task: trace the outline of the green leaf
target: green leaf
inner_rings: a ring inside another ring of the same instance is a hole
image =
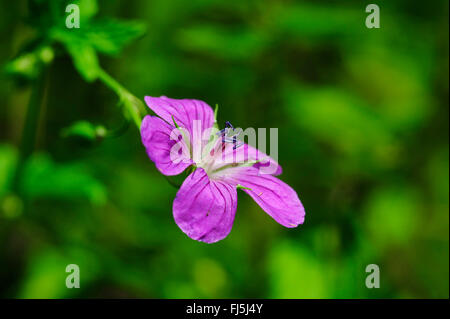
[[[320,260],[305,247],[291,241],[283,241],[274,244],[270,252],[268,267],[268,272],[270,275],[270,280],[269,285],[272,298],[330,298],[331,294],[330,287],[327,283],[330,278],[325,264],[321,263]]]
[[[397,185],[374,190],[367,200],[366,215],[366,226],[370,236],[373,238],[373,244],[382,247],[392,247],[396,245],[407,244],[413,238],[415,231],[420,230],[421,202],[421,197],[419,191],[407,185]],[[381,220],[384,227],[378,227]]]
[[[91,82],[95,80],[98,76],[99,71],[100,67],[98,61],[97,55],[95,50],[90,46],[80,42],[73,42],[65,44],[67,49],[72,58],[75,67],[83,77],[86,81]]]
[[[280,32],[290,34],[297,36],[308,36],[307,41],[313,41],[319,38],[334,35],[353,35],[362,34],[361,21],[361,13],[353,8],[337,7],[333,8],[333,11],[327,7],[318,5],[302,4],[297,5],[281,6],[276,9],[274,13],[277,17],[274,21],[274,29]]]
[[[268,43],[266,35],[264,33],[251,30],[243,29],[224,28],[216,26],[211,26],[200,25],[181,29],[175,38],[177,44],[184,50],[192,52],[206,54],[226,60],[243,60],[253,58],[262,52],[266,48]]]
[[[45,246],[29,257],[26,268],[23,275],[24,279],[18,288],[18,294],[19,298],[66,298],[76,297],[79,289],[68,289],[65,284],[67,276],[70,274],[65,271],[68,265],[74,263],[80,268],[80,287],[86,286],[97,277],[101,269],[100,268],[98,257],[98,252],[85,247],[74,244],[56,248]]]
[[[103,204],[106,200],[106,191],[104,186],[97,180],[81,165],[76,163],[62,164],[54,163],[49,156],[43,154],[33,155],[26,164],[21,185],[22,191],[24,195],[30,198],[57,198],[71,200],[87,199],[94,204]]]
[[[145,33],[145,27],[142,23],[131,21],[123,21],[115,19],[105,19],[93,22],[87,27],[86,34],[86,41],[100,52],[112,55],[118,54],[122,49],[122,48],[133,40],[141,36]]]
[[[87,121],[79,121],[74,123],[70,126],[62,130],[62,137],[67,137],[76,136],[81,137],[88,140],[94,140],[105,137],[107,130],[103,126],[99,125],[97,126]]]
[[[51,30],[50,35],[52,39],[63,44],[71,57],[75,67],[86,81],[91,82],[95,80],[98,76],[100,68],[97,55],[95,50],[83,37],[84,32],[79,29],[65,29],[55,28]]]
[[[49,46],[41,46],[30,52],[26,52],[20,55],[5,65],[4,69],[7,74],[20,76],[28,79],[32,79],[36,78],[44,66],[48,64],[53,60],[54,56],[53,49]]]
[[[54,27],[50,32],[50,38],[63,44],[72,58],[75,67],[87,82],[91,82],[98,78],[100,68],[97,55],[97,51],[103,53],[113,55],[119,53],[124,46],[134,39],[142,35],[145,31],[145,26],[141,23],[129,21],[122,21],[114,19],[105,19],[100,21],[86,22],[81,29],[70,29],[58,27]]]
[[[79,6],[80,10],[80,17],[81,21],[90,19],[96,15],[98,11],[98,4],[96,0],[77,0],[75,1],[70,1],[70,3],[76,4]]]
[[[23,283],[19,293],[22,298],[61,298],[72,292],[64,286],[67,274],[65,272],[65,268],[70,262],[57,252],[48,250],[38,254],[38,258],[30,258],[28,269],[25,275],[26,279]]]
[[[384,118],[377,113],[376,109],[370,106],[357,96],[347,91],[329,87],[313,88],[300,86],[300,87],[286,90],[286,111],[293,122],[313,136],[325,142],[352,160],[367,160],[364,165],[372,167],[379,167],[391,165],[396,159],[396,154],[398,147],[394,132]],[[346,159],[345,164],[351,165]]]

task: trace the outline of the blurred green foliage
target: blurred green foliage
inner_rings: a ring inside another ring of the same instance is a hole
[[[296,298],[449,298],[449,274],[448,1],[380,1],[381,29],[365,28],[365,3],[358,1],[274,1],[177,0],[169,1],[22,0],[0,2],[0,82],[0,238],[0,297],[41,298],[92,297],[209,298],[247,297]],[[224,241],[211,245],[195,242],[184,235],[172,220],[172,202],[177,190],[158,172],[145,153],[138,131],[129,121],[139,123],[144,95],[195,98],[220,105],[219,122],[227,120],[240,127],[279,127],[279,161],[283,167],[281,178],[297,191],[307,211],[305,224],[296,229],[286,229],[275,222],[241,191],[233,231]],[[81,14],[80,29],[65,29],[66,3],[79,3]],[[374,263],[380,266],[381,286],[378,290],[365,288],[365,266]],[[80,265],[81,289],[65,288],[66,266],[73,263]]]

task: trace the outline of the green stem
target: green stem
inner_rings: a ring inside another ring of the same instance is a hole
[[[38,78],[34,82],[28,106],[26,112],[26,116],[23,128],[19,152],[19,157],[12,187],[14,192],[20,192],[20,182],[26,161],[34,151],[36,140],[36,134],[42,103],[42,98],[43,98],[47,81],[47,72],[44,70]]]
[[[112,77],[102,69],[98,73],[98,78],[107,86],[111,89],[116,92],[124,106],[128,116],[134,121],[139,129],[142,121],[143,114],[145,114],[145,110],[144,106],[141,101],[127,90],[119,83]]]

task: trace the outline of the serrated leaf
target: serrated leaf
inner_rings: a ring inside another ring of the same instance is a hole
[[[67,43],[66,46],[67,49],[72,58],[75,67],[83,77],[86,81],[91,82],[97,79],[100,68],[96,52],[94,48],[84,43],[78,42],[73,42],[71,43]]]
[[[62,43],[66,48],[72,59],[75,67],[87,82],[93,82],[98,77],[100,68],[97,55],[97,51],[103,53],[113,55],[119,53],[124,46],[134,39],[142,35],[145,31],[145,26],[141,23],[129,21],[123,21],[112,19],[107,19],[99,21],[86,23],[83,27],[79,29],[53,28],[50,33],[50,38]]]
[[[54,28],[50,33],[51,38],[63,44],[71,57],[75,67],[86,81],[91,82],[97,79],[100,68],[96,51],[84,37],[85,32],[80,29],[66,29]]]
[[[94,48],[100,52],[113,55],[119,53],[123,47],[133,40],[143,35],[145,31],[145,27],[142,23],[131,21],[124,21],[113,19],[103,19],[105,20],[96,21],[91,23],[86,31],[86,39]]]
[[[67,45],[67,49],[72,57],[73,62],[75,67],[78,71],[83,76],[86,81],[91,82],[97,78],[98,74],[99,66],[98,61],[97,54],[94,49],[90,46],[79,43],[71,43]]]

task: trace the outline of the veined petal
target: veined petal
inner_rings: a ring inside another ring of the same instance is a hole
[[[279,175],[282,173],[282,169],[278,162],[263,152],[247,144],[245,144],[233,150],[233,143],[225,143],[222,151],[216,147],[217,154],[213,155],[213,164],[211,167],[211,172],[217,171],[229,167],[230,165],[237,166],[252,166],[257,169],[258,169],[261,174]],[[219,139],[217,143],[222,143]]]
[[[203,168],[199,168],[188,176],[182,185],[177,194],[173,204],[173,212],[175,221],[182,231],[188,235],[192,239],[208,243],[216,242],[226,237],[231,230],[235,215],[237,203],[237,193],[235,187],[222,181],[211,181]]]
[[[149,158],[153,161],[160,172],[165,175],[176,175],[182,172],[194,162],[190,158],[188,148],[183,140],[177,141],[175,138],[173,131],[174,127],[165,122],[161,119],[157,117],[148,115],[144,117],[141,126],[141,137]],[[178,145],[174,147],[177,142]]]
[[[194,121],[200,121],[199,129],[200,133],[212,127],[214,123],[214,113],[211,107],[206,103],[202,101],[193,99],[172,99],[164,96],[158,97],[145,96],[145,101],[149,107],[151,109],[168,123],[173,123],[172,116],[179,126],[186,128],[192,136],[194,129]],[[193,140],[191,135],[191,141]]]
[[[259,174],[258,168],[250,167],[234,167],[223,171],[222,180],[233,185],[239,184],[250,189],[243,189],[243,191],[250,195],[262,209],[280,224],[286,227],[293,228],[304,222],[305,211],[303,206],[298,197],[297,193],[288,185],[274,176],[267,174]]]

